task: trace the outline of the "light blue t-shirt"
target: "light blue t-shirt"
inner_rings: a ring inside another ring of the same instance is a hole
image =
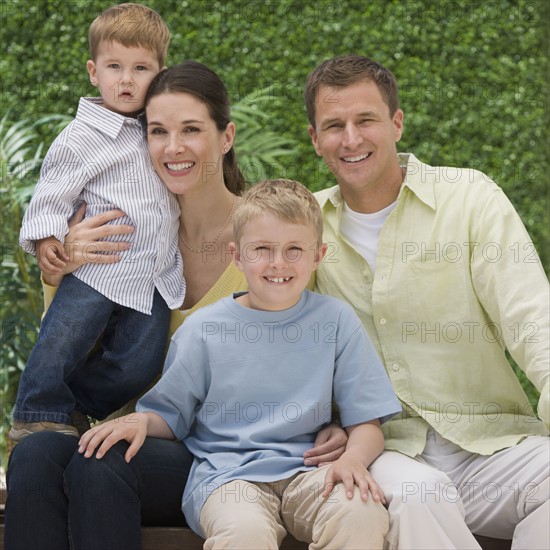
[[[189,525],[196,533],[203,535],[199,522],[201,508],[209,494],[217,487],[237,479],[259,482],[277,481],[314,468],[303,465],[303,453],[312,447],[318,430],[331,421],[333,394],[344,427],[378,419],[383,422],[402,410],[388,378],[360,321],[349,305],[335,298],[304,291],[299,302],[291,308],[277,312],[254,310],[241,306],[230,296],[191,315],[173,336],[162,378],[138,403],[137,410],[156,412],[166,421],[178,439],[182,439],[195,458],[183,496],[183,511]]]

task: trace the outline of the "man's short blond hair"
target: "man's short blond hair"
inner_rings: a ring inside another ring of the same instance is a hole
[[[270,214],[275,216],[286,222],[310,226],[314,230],[318,244],[322,244],[323,222],[320,206],[311,192],[302,184],[292,180],[280,179],[262,181],[250,188],[244,195],[234,214],[233,223],[235,243],[239,244],[246,224],[255,218],[263,215]],[[274,235],[274,240],[278,236]]]
[[[141,4],[129,3],[124,3],[105,9],[92,23],[89,30],[89,45],[91,58],[95,61],[97,57],[100,44],[104,42],[117,42],[126,47],[143,47],[156,55],[161,69],[164,65],[170,40],[170,34],[166,24],[157,12]]]

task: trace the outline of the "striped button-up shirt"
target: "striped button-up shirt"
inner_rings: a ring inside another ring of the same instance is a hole
[[[35,241],[52,236],[63,242],[68,230],[68,220],[81,200],[87,203],[86,216],[90,217],[114,209],[121,209],[126,215],[109,223],[134,225],[134,234],[109,237],[110,241],[130,241],[133,246],[122,254],[122,260],[115,264],[88,263],[75,271],[75,276],[114,302],[147,314],[151,312],[154,291],[155,287],[172,310],[182,305],[185,292],[182,260],[178,247],[179,207],[176,199],[167,189],[153,169],[139,121],[102,108],[100,98],[81,98],[76,117],[55,140],[46,156],[34,194],[25,215],[20,235],[20,244],[27,252],[35,253]]]

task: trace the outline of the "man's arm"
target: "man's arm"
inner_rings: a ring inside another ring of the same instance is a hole
[[[313,447],[304,453],[304,464],[308,466],[322,466],[338,459],[345,451],[348,438],[347,434],[339,424],[332,423],[319,431]]]
[[[479,300],[488,314],[492,323],[498,328],[504,343],[514,359],[541,394],[537,414],[549,429],[550,427],[550,353],[549,344],[550,300],[548,282],[539,257],[519,216],[500,188],[495,188],[480,212],[472,238],[478,243],[476,249],[472,251],[471,264],[472,282]],[[489,245],[499,253],[489,258],[482,250]]]

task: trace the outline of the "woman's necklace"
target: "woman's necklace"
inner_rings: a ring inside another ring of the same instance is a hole
[[[228,225],[231,219],[236,207],[237,203],[237,198],[236,196],[230,213],[222,228],[220,230],[214,240],[208,243],[210,245],[216,244],[218,240]],[[197,249],[188,244],[180,232],[178,234],[185,247],[192,251],[192,252],[202,254],[207,250],[203,247],[202,249]]]

